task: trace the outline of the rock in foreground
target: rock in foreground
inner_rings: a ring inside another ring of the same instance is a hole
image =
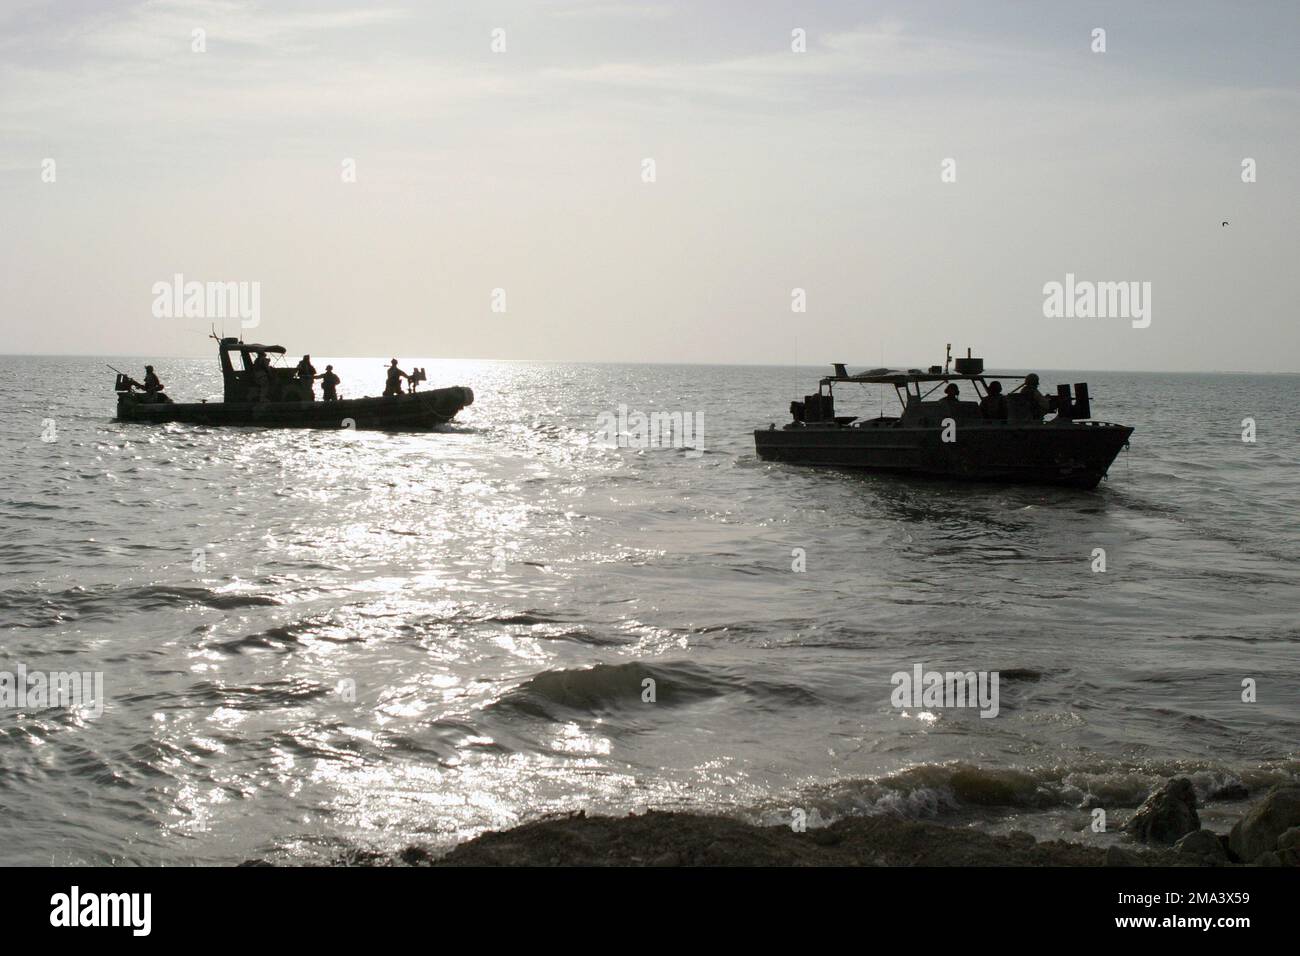
[[[1201,829],[1190,832],[1176,841],[1175,849],[1181,853],[1192,855],[1208,863],[1219,864],[1228,862],[1228,855],[1219,836],[1212,831],[1205,829]]]
[[[1172,846],[1182,837],[1200,829],[1200,821],[1196,809],[1196,798],[1192,782],[1184,776],[1171,780],[1150,795],[1126,825],[1126,829],[1138,840],[1148,843],[1156,843]]]
[[[798,833],[785,826],[762,827],[726,817],[653,811],[625,817],[588,817],[582,814],[527,824],[502,832],[487,833],[458,847],[435,864],[447,866],[516,866],[520,865],[629,866],[1105,866],[1106,854],[1102,849],[1060,841],[1038,842],[1024,834],[999,836],[923,822],[881,817],[840,819],[828,827]],[[1131,852],[1132,865],[1179,866],[1198,865],[1196,858],[1170,851]]]
[[[1274,787],[1260,803],[1254,806],[1233,827],[1229,836],[1229,844],[1232,851],[1239,859],[1248,862],[1256,861],[1263,855],[1277,850],[1279,838],[1291,828],[1300,826],[1300,787]]]

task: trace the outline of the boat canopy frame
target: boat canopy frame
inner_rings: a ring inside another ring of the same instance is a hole
[[[906,409],[908,397],[913,396],[919,401],[923,401],[942,386],[952,381],[963,381],[970,382],[979,398],[987,395],[987,380],[1017,381],[1021,383],[1007,394],[1012,394],[1022,387],[1027,376],[1010,374],[936,372],[905,371],[879,369],[852,375],[839,373],[823,377],[819,382],[819,395],[823,389],[832,396],[835,383],[872,384],[884,384],[893,385],[901,405]],[[922,390],[922,384],[934,383],[929,389]]]
[[[253,343],[247,343],[235,337],[218,338],[219,353],[223,355],[230,352],[235,351],[242,352],[246,360],[248,355],[263,352],[270,354],[281,355],[287,354],[287,350],[284,346]],[[213,334],[212,338],[217,338]]]
[[[288,351],[285,347],[277,345],[267,345],[252,343],[237,342],[230,343],[222,342],[221,349],[225,351],[237,350],[251,352],[263,352],[280,354],[284,354]]]
[[[255,343],[246,343],[235,337],[219,338],[214,334],[209,337],[218,340],[219,362],[223,375],[228,379],[238,371],[246,372],[251,369],[253,362],[252,356],[261,351],[271,355],[282,356],[287,354],[287,349],[279,345],[267,345]],[[229,354],[233,352],[239,352],[241,369],[236,370]]]

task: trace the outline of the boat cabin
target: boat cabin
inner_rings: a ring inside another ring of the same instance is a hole
[[[1007,402],[1007,422],[1022,423],[1042,421],[1042,415],[1024,390],[1026,375],[985,374],[982,359],[972,357],[956,358],[954,370],[948,371],[948,365],[906,370],[879,368],[856,374],[849,374],[844,363],[834,363],[835,374],[821,378],[817,393],[791,403],[790,411],[796,423],[864,427],[940,427],[944,419],[952,418],[958,423],[988,422],[982,415],[980,401],[987,395],[990,381],[1016,382],[1016,387],[1002,390]],[[901,415],[869,419],[835,414],[834,386],[843,383],[893,385],[901,406]],[[1091,418],[1088,383],[1058,384],[1056,395],[1047,396],[1048,412],[1055,412],[1059,420],[1078,420]],[[958,384],[959,398],[955,401],[948,400],[944,393],[948,383]]]
[[[223,400],[228,403],[254,401],[255,391],[252,384],[252,366],[259,352],[264,352],[270,357],[282,356],[287,352],[283,346],[246,343],[234,337],[219,338],[219,357],[223,379]],[[296,368],[272,365],[271,370],[269,401],[311,401],[314,396],[311,388],[297,378]]]

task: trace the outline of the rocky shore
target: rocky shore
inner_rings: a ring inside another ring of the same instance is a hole
[[[1199,860],[1203,865],[1248,864],[1263,866],[1300,866],[1300,787],[1275,787],[1249,809],[1227,834],[1219,834],[1201,827],[1196,806],[1196,797],[1190,779],[1174,778],[1150,795],[1124,827],[1134,839],[1146,844],[1171,846],[1180,853]]]
[[[537,822],[497,833],[487,833],[454,849],[434,864],[444,866],[559,865],[590,866],[1101,866],[1107,861],[1106,851],[1061,841],[1039,842],[1026,832],[994,837],[977,831],[885,817],[841,819],[827,827],[795,832],[788,827],[761,827],[729,818],[680,813],[651,812],[622,818],[574,816]],[[1171,850],[1158,850],[1134,856],[1133,865],[1197,865],[1195,860]]]
[[[1300,787],[1276,787],[1254,802],[1228,834],[1201,829],[1191,782],[1177,777],[1152,793],[1124,826],[1130,842],[1103,849],[1065,841],[1039,841],[1023,831],[994,836],[976,830],[882,816],[843,818],[828,826],[797,832],[786,826],[761,827],[734,818],[687,813],[654,811],[623,817],[587,816],[583,813],[531,822],[505,831],[485,833],[440,857],[414,846],[392,858],[362,855],[338,862],[351,865],[530,866],[1230,866],[1235,865],[1300,866]]]

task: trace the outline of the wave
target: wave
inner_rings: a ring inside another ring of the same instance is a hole
[[[527,610],[522,612],[501,614],[488,617],[460,618],[460,620],[467,620],[476,623],[488,623],[512,625],[535,625],[561,623],[565,618],[548,614],[535,610]]]
[[[277,599],[252,593],[223,591],[200,587],[183,587],[164,585],[151,585],[139,587],[120,587],[105,584],[88,587],[76,586],[61,591],[49,592],[33,587],[0,590],[0,604],[19,616],[8,627],[37,628],[58,626],[70,619],[93,617],[116,617],[128,611],[153,611],[169,608],[183,608],[197,605],[223,610],[248,607],[275,606],[280,603]]]
[[[328,697],[335,691],[332,687],[317,682],[301,679],[285,679],[250,685],[228,685],[207,681],[196,684],[186,696],[188,705],[217,706],[237,710],[275,709],[293,706]]]
[[[313,622],[301,622],[295,624],[277,625],[258,632],[248,634],[210,645],[215,649],[233,655],[241,654],[247,650],[289,650],[299,644],[299,635],[307,634],[318,625]]]
[[[982,767],[962,762],[920,765],[877,778],[843,780],[810,788],[798,797],[826,823],[841,816],[886,814],[915,819],[1014,811],[1042,812],[1061,809],[1088,810],[1093,808],[1130,809],[1138,807],[1154,789],[1173,775],[1190,778],[1200,804],[1243,799],[1277,784],[1300,783],[1300,761],[1287,759],[1235,771],[1216,764],[1174,761],[1146,764],[1109,762],[1021,769]],[[780,809],[761,809],[759,817],[788,820],[788,804]]]
[[[566,719],[576,712],[591,715],[648,706],[677,707],[736,693],[751,698],[757,706],[779,708],[817,703],[818,697],[810,691],[797,685],[760,680],[686,662],[633,662],[618,664],[600,664],[589,668],[543,671],[513,688],[488,706],[487,710],[510,710],[545,719]],[[653,690],[653,705],[647,698]]]

